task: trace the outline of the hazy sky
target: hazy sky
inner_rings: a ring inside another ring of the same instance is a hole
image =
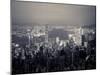
[[[84,6],[76,5],[60,4],[56,4],[46,3],[42,3],[26,2],[12,2],[11,12],[12,20],[12,24],[15,25],[32,25],[36,23],[39,24],[43,24],[58,25],[88,25],[95,24],[95,20],[96,12],[95,13],[96,9],[95,6]]]

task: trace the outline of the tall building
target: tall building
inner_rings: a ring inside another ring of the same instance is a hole
[[[46,25],[45,28],[45,42],[48,43],[48,25]]]
[[[82,43],[82,37],[83,31],[81,27],[77,29],[76,27],[75,32],[75,36],[74,34],[75,38],[75,42],[77,45],[81,45]]]

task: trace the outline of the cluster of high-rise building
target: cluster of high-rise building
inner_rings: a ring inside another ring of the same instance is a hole
[[[73,29],[73,27],[69,29],[66,27],[68,29],[64,29],[63,25],[61,28],[61,26],[57,28],[57,26],[54,26],[54,29],[53,26],[51,28],[50,25],[40,25],[42,26],[38,25],[36,25],[34,26],[29,28],[29,27],[25,29],[21,29],[25,32],[20,33],[20,31],[14,31],[12,35],[16,35],[21,37],[24,36],[25,36],[29,39],[27,40],[29,45],[33,44],[34,43],[38,43],[42,42],[49,43],[53,44],[51,43],[56,43],[60,45],[60,46],[62,45],[66,46],[66,43],[70,43],[71,42],[79,46],[81,45],[87,47],[89,41],[95,39],[95,27],[94,29],[83,27],[74,27]],[[26,33],[25,31],[26,29]]]

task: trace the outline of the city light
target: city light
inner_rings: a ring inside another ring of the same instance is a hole
[[[68,38],[72,38],[73,35],[71,34],[67,35],[70,37]]]
[[[19,44],[15,44],[16,47],[19,47]]]

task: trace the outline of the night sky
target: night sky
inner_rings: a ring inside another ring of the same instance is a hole
[[[45,3],[29,2],[21,2],[19,1],[15,2],[12,0],[11,12],[12,22],[13,25],[32,25],[37,24],[41,25],[45,24],[54,25],[75,25],[79,26],[84,25],[92,25],[94,24],[95,26],[96,22],[95,24],[96,20],[96,7],[94,6],[89,6],[77,5],[63,4],[59,4]]]

